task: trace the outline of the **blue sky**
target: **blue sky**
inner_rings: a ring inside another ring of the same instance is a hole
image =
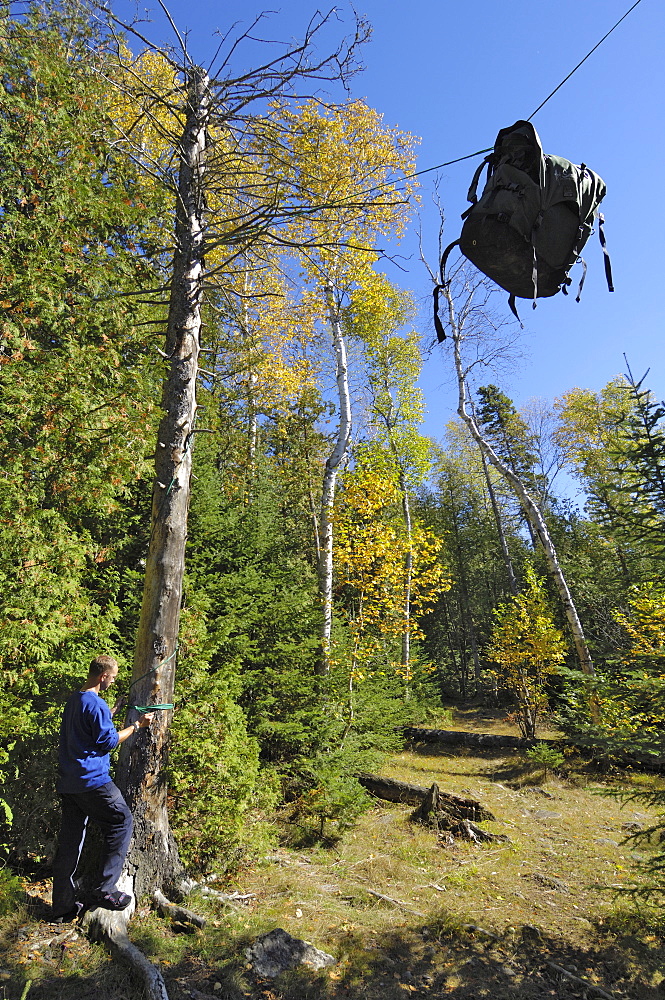
[[[502,379],[501,386],[519,404],[534,396],[550,399],[575,386],[598,389],[624,369],[624,351],[636,376],[651,368],[647,383],[660,398],[665,396],[664,298],[665,284],[665,198],[663,194],[665,74],[665,4],[660,0],[644,0],[533,119],[546,151],[585,163],[603,177],[609,190],[603,204],[616,291],[608,294],[597,236],[592,236],[583,253],[590,269],[580,305],[570,296],[541,300],[535,313],[522,301],[524,359],[518,370]],[[384,115],[385,123],[420,136],[417,169],[424,169],[492,145],[499,129],[528,116],[626,11],[633,0],[560,0],[557,4],[526,0],[497,5],[496,0],[412,0],[393,4],[380,0],[356,0],[355,8],[373,24],[373,35],[364,52],[365,71],[352,81],[352,96],[364,98]],[[244,26],[267,6],[252,0],[211,0],[203,4],[174,0],[168,6],[179,28],[188,30],[193,59],[205,63],[216,47],[215,29],[226,31],[234,21]],[[427,432],[436,437],[455,410],[448,354],[439,348],[429,359],[422,379],[428,405]],[[445,210],[448,241],[458,238],[468,185],[479,158],[441,170],[439,193]],[[318,5],[308,0],[288,0],[271,4],[274,11],[264,23],[264,36],[282,39],[299,38]],[[430,283],[419,259],[413,233],[400,252],[406,257],[399,282],[423,302],[423,333],[428,342],[434,338],[428,318]],[[422,229],[433,260],[436,255],[438,216],[431,202],[431,175],[425,175],[422,191]],[[154,10],[154,24],[143,29],[154,40],[167,38],[167,28]],[[343,2],[337,7],[340,32],[351,25],[351,7]],[[130,6],[118,0],[113,9],[124,14]],[[502,292],[496,304],[505,309],[505,297]]]

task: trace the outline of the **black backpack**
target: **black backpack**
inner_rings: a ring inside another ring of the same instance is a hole
[[[510,308],[519,320],[515,304],[515,296],[533,299],[554,295],[561,290],[566,294],[571,281],[568,275],[592,231],[593,218],[598,216],[600,241],[603,248],[608,289],[613,292],[611,268],[603,230],[603,217],[597,210],[607,189],[601,178],[583,164],[579,167],[564,158],[544,154],[535,128],[528,121],[519,121],[499,132],[492,152],[476,170],[467,197],[472,206],[463,214],[464,223],[460,238],[447,248],[441,260],[441,284],[435,288],[435,324],[439,342],[446,338],[438,314],[438,296],[444,285],[447,258],[455,245],[477,267],[508,292]],[[477,196],[478,181],[485,165],[487,169],[486,183],[479,200]],[[577,296],[579,302],[587,265],[582,261],[584,269]]]

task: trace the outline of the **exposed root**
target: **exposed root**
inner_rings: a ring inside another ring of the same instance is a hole
[[[180,893],[185,897],[195,890],[198,890],[202,895],[211,897],[225,903],[231,904],[235,904],[244,902],[255,897],[255,893],[247,893],[243,894],[236,892],[230,893],[225,893],[211,888],[203,883],[195,881],[191,879],[184,879],[179,882],[177,887]]]
[[[190,910],[179,906],[169,901],[159,889],[155,889],[152,897],[160,913],[164,916],[168,916],[175,921],[185,924],[190,924],[200,928],[206,927],[206,919]]]
[[[126,962],[144,985],[144,996],[149,1000],[169,1000],[165,982],[160,972],[129,939],[127,932],[130,918],[135,909],[135,901],[133,896],[131,905],[122,911],[112,911],[100,908],[87,911],[81,920],[83,928],[91,939],[104,942],[117,957]]]
[[[505,835],[491,833],[482,829],[474,823],[469,820],[463,820],[458,824],[451,828],[451,832],[456,835],[472,841],[476,843],[489,842],[506,842],[509,838]]]
[[[147,1000],[169,1000],[165,982],[159,970],[145,956],[137,947],[132,944],[126,935],[118,935],[108,939],[108,943],[114,952],[132,968],[143,982]]]

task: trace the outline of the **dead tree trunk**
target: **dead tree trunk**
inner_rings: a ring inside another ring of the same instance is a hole
[[[189,501],[192,448],[196,410],[196,384],[200,343],[203,260],[203,181],[207,123],[210,103],[209,82],[206,72],[196,67],[188,71],[186,119],[179,150],[180,159],[175,231],[176,238],[165,353],[169,366],[162,398],[164,414],[159,427],[153,493],[151,533],[130,693],[128,721],[138,717],[133,706],[171,703],[173,698]],[[152,726],[122,744],[117,779],[134,815],[134,834],[127,861],[127,876],[135,896],[151,895],[154,889],[175,883],[181,871],[177,850],[170,831],[166,805],[167,790],[165,770],[171,712],[158,712]]]

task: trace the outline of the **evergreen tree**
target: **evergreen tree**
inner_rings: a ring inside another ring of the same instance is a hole
[[[140,306],[128,295],[152,270],[137,258],[145,216],[154,210],[133,168],[106,141],[112,129],[107,89],[96,71],[104,64],[104,49],[90,24],[78,16],[34,6],[18,19],[10,16],[6,5],[1,15],[0,56],[0,414],[0,737],[14,740],[17,725],[22,733],[12,752],[21,762],[21,787],[15,787],[14,846],[21,851],[35,848],[49,833],[53,761],[46,753],[65,693],[79,679],[92,655],[117,644],[122,635],[120,604],[127,598],[127,573],[137,569],[142,552],[125,537],[140,519],[147,463],[145,441],[152,433],[157,377]],[[37,809],[44,814],[44,831],[26,818]]]

